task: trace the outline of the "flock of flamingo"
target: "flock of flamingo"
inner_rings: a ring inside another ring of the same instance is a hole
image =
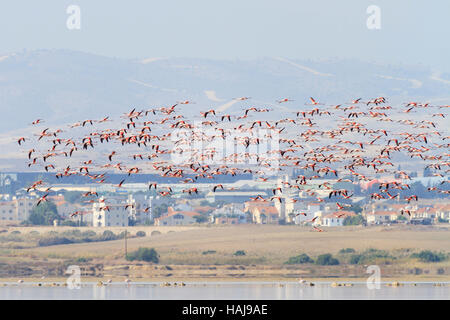
[[[446,187],[449,164],[448,122],[446,116],[449,105],[432,105],[428,103],[410,102],[391,106],[383,96],[368,100],[357,99],[336,105],[320,103],[311,97],[308,102],[299,105],[293,100],[287,98],[279,99],[268,107],[256,107],[249,96],[235,99],[246,105],[233,113],[228,113],[212,108],[198,113],[193,111],[192,101],[184,101],[171,105],[142,110],[135,108],[114,119],[109,116],[99,119],[87,119],[59,128],[45,127],[46,120],[38,119],[31,123],[32,130],[38,130],[31,137],[18,137],[17,142],[26,154],[29,168],[37,167],[48,172],[54,172],[58,179],[75,175],[88,176],[94,183],[108,183],[108,172],[121,172],[129,176],[142,173],[157,173],[164,177],[178,178],[180,183],[190,184],[183,192],[191,195],[200,191],[195,186],[197,178],[212,179],[214,192],[226,189],[220,182],[220,176],[249,173],[262,182],[270,182],[270,177],[277,176],[287,169],[301,169],[304,174],[272,190],[273,196],[255,196],[248,201],[286,201],[282,196],[284,189],[303,190],[319,201],[325,201],[307,186],[315,179],[330,179],[318,186],[329,191],[328,198],[336,198],[336,209],[341,210],[350,205],[339,203],[341,199],[349,199],[352,195],[349,190],[332,188],[331,181],[356,183],[384,177],[379,191],[370,195],[372,199],[397,199],[401,196],[394,191],[408,189],[410,177],[406,171],[397,169],[399,164],[412,164],[417,168],[428,168],[441,179],[439,185],[428,188],[429,192],[450,194]],[[26,191],[38,190],[42,193],[37,205],[47,200],[52,187],[40,179],[30,185]],[[154,182],[149,182],[149,190],[153,188],[162,196],[170,196],[173,192],[171,188],[160,187]],[[97,192],[88,192],[82,195],[90,202],[99,201]],[[222,147],[231,140],[235,145],[224,154]],[[400,199],[407,202],[418,200],[417,194]],[[261,148],[267,141],[276,148]],[[126,178],[116,185],[120,189],[126,182]]]

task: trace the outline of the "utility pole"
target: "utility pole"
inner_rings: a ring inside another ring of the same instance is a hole
[[[127,257],[127,230],[125,230],[125,234],[124,238],[125,244],[125,260]]]

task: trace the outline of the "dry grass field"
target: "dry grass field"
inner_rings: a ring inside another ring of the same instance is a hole
[[[232,226],[149,227],[127,227],[128,234],[135,235],[137,231],[144,231],[148,235],[139,238],[135,237],[127,239],[127,247],[130,252],[140,247],[155,248],[161,257],[158,267],[147,263],[128,262],[124,258],[125,244],[124,239],[120,240],[35,247],[16,249],[0,250],[0,262],[41,262],[48,263],[80,258],[88,258],[91,264],[102,264],[103,275],[113,277],[118,275],[145,278],[150,274],[154,277],[196,278],[225,277],[269,278],[298,277],[303,273],[321,276],[334,274],[341,277],[350,276],[364,276],[365,269],[361,266],[348,265],[332,266],[291,266],[283,265],[290,257],[305,253],[314,258],[323,253],[330,253],[342,258],[338,251],[344,248],[352,248],[359,252],[372,248],[387,251],[401,258],[393,265],[383,266],[389,273],[406,275],[411,268],[424,268],[427,272],[421,276],[437,275],[438,268],[444,268],[444,273],[440,277],[449,280],[450,265],[449,261],[430,264],[406,258],[412,253],[422,250],[440,251],[446,253],[450,253],[450,229],[446,226],[409,226],[405,225],[366,227],[346,227],[326,228],[324,232],[316,232],[307,227],[270,225],[238,225]],[[34,230],[41,233],[74,229],[69,227],[34,227],[32,228],[8,228],[9,233],[16,229],[25,234]],[[82,228],[83,231],[92,230],[98,233],[109,230],[119,234],[125,228]],[[237,250],[243,250],[246,254],[242,256],[233,255]],[[156,229],[161,234],[151,235]],[[232,266],[237,266],[242,269],[236,269]]]
[[[303,253],[314,255],[325,253],[336,254],[341,248],[353,248],[357,250],[372,248],[383,250],[410,249],[415,251],[425,249],[439,251],[450,252],[450,230],[445,227],[411,226],[379,227],[372,227],[368,228],[356,227],[329,228],[324,232],[315,232],[306,227],[269,225],[241,225],[237,226],[183,227],[130,227],[126,230],[132,234],[142,230],[147,233],[147,237],[128,239],[127,244],[129,251],[142,247],[151,247],[156,249],[161,257],[161,262],[174,264],[181,263],[185,264],[194,263],[211,263],[211,259],[239,259],[242,263],[247,259],[259,258],[263,264],[281,264],[291,256]],[[43,254],[51,254],[70,257],[81,256],[115,258],[124,254],[124,240],[62,245],[20,250],[24,253],[31,252],[38,255]],[[231,255],[238,250],[245,250],[247,256],[235,257]],[[203,255],[202,251],[213,250],[218,254]],[[161,234],[150,236],[153,230],[159,230]],[[116,229],[108,228],[114,232],[122,232],[123,228]],[[98,228],[90,229],[99,232]]]

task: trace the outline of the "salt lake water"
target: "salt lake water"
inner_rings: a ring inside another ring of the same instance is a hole
[[[0,286],[0,300],[14,299],[77,300],[81,299],[118,300],[134,299],[139,300],[231,300],[295,300],[336,299],[340,300],[363,299],[386,299],[405,300],[416,299],[421,300],[450,299],[450,283],[447,282],[437,286],[432,283],[414,283],[403,282],[401,286],[396,287],[388,286],[383,282],[379,289],[369,289],[365,283],[353,283],[353,286],[346,286],[332,287],[330,282],[317,282],[313,287],[291,282],[242,282],[192,283],[186,282],[184,286],[163,286],[159,283],[112,283],[107,285],[99,286],[95,283],[82,283],[79,289],[72,289],[62,286],[37,286],[37,283],[8,283],[4,286]]]

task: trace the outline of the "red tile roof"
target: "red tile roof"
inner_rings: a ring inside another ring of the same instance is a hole
[[[169,209],[169,213],[167,215],[159,217],[160,218],[155,218],[155,220],[159,220],[157,221],[173,216],[179,214],[188,216],[192,217],[197,216],[201,215],[200,214],[196,212],[186,211],[173,211],[173,208],[171,212]],[[170,206],[169,208],[171,208]]]
[[[367,215],[397,215],[401,214],[397,211],[377,211],[373,212],[368,212]]]
[[[252,209],[259,211],[260,214],[279,214],[279,213],[276,207],[272,206],[259,206]]]

